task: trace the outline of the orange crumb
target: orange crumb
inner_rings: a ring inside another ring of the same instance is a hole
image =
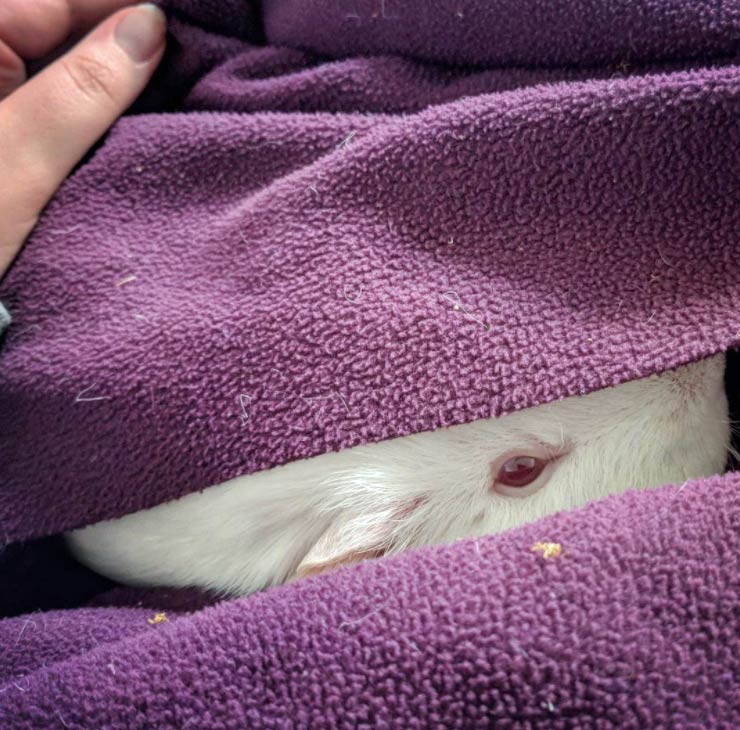
[[[560,543],[544,542],[538,542],[532,546],[531,551],[534,552],[541,552],[543,559],[556,558],[560,556],[562,552],[562,546]]]
[[[147,622],[151,625],[155,625],[169,621],[165,612],[161,612],[156,614],[153,618],[147,619]]]

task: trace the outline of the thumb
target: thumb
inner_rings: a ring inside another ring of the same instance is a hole
[[[163,13],[156,6],[147,3],[120,11],[103,22],[70,51],[0,102],[0,215],[0,277],[36,222],[41,211],[61,183],[85,153],[138,96],[152,75],[163,54],[166,23]]]

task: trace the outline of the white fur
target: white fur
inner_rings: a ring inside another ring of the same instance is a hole
[[[245,476],[157,507],[76,531],[67,537],[77,558],[100,572],[129,584],[195,586],[242,594],[289,580],[326,533],[332,531],[337,553],[381,547],[388,552],[502,531],[560,510],[573,508],[609,494],[683,481],[722,472],[726,462],[730,430],[723,382],[724,358],[723,354],[670,372],[503,416],[331,453]],[[509,455],[561,454],[538,479],[536,493],[520,498],[492,491],[492,469]],[[333,547],[324,545],[316,561],[331,560]]]

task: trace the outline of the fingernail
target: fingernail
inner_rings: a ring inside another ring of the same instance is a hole
[[[126,14],[115,30],[115,41],[135,63],[141,63],[150,59],[162,47],[166,25],[166,20],[164,14],[155,4],[145,3],[138,6]]]

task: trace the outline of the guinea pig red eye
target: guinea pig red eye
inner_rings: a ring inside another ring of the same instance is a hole
[[[507,460],[500,468],[496,476],[496,482],[504,486],[511,487],[524,487],[532,483],[542,472],[547,464],[545,460],[530,456],[517,456]]]

